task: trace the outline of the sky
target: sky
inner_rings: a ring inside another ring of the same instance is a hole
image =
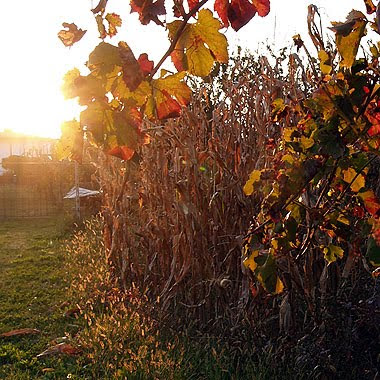
[[[47,137],[59,137],[61,123],[78,116],[80,110],[73,100],[65,101],[61,92],[62,78],[65,73],[74,67],[82,68],[93,48],[100,42],[91,9],[97,5],[97,0],[14,0],[2,2],[2,19],[0,25],[1,40],[0,77],[1,88],[0,97],[0,130],[9,129],[22,133]],[[245,26],[237,32],[230,30],[225,31],[232,51],[238,45],[253,51],[267,43],[277,48],[291,45],[292,35],[299,34],[307,40],[307,26],[306,21],[307,7],[312,0],[271,0],[271,13],[265,18],[255,17]],[[109,0],[107,12],[119,13],[124,21],[118,36],[107,41],[116,44],[121,39],[127,42],[137,58],[141,53],[148,53],[149,58],[157,62],[169,46],[166,31],[157,25],[140,26],[137,14],[130,14],[129,4],[128,0]],[[319,7],[325,26],[329,26],[331,21],[343,21],[351,9],[365,11],[363,0],[314,0],[313,4]],[[83,39],[71,48],[65,47],[56,36],[63,22],[76,23],[78,27],[88,30]]]

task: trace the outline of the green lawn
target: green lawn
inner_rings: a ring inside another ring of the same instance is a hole
[[[75,334],[78,328],[75,319],[64,317],[64,310],[59,307],[65,300],[66,287],[64,271],[63,228],[63,222],[56,219],[40,219],[9,221],[0,221],[0,334],[14,329],[27,328],[34,328],[40,330],[42,334],[8,338],[0,338],[0,379],[65,379],[69,373],[75,373],[78,366],[75,358],[56,356],[44,359],[39,359],[35,357],[55,341],[59,343],[65,335]]]

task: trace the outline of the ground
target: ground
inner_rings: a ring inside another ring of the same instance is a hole
[[[75,320],[64,316],[64,311],[60,306],[67,301],[65,297],[66,291],[65,276],[63,272],[64,250],[63,222],[57,219],[40,219],[9,221],[0,221],[0,334],[11,330],[25,328],[32,328],[40,330],[42,334],[8,338],[0,338],[0,379],[61,379],[76,371],[77,365],[75,358],[58,356],[42,359],[36,359],[37,355],[56,342],[61,342],[66,333],[73,334],[78,328],[75,324]]]

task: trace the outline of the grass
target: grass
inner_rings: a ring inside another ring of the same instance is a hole
[[[112,313],[103,312],[90,316],[95,323],[88,326],[83,318],[79,320],[65,317],[61,306],[70,296],[76,296],[69,289],[68,278],[74,279],[77,271],[89,279],[92,272],[105,279],[102,269],[102,258],[98,244],[98,232],[95,228],[90,237],[80,241],[79,248],[83,250],[83,260],[76,267],[64,249],[66,239],[63,233],[63,224],[55,219],[38,219],[0,222],[0,333],[22,328],[34,328],[40,330],[42,334],[0,339],[0,379],[14,380],[29,379],[213,379],[252,379],[261,380],[295,378],[283,371],[280,377],[265,358],[261,361],[230,351],[228,346],[206,337],[200,341],[188,338],[184,335],[173,336],[151,335],[147,325],[145,335],[141,333],[145,326],[138,316],[124,311],[123,307],[116,307]],[[38,359],[37,355],[65,336],[70,337],[79,333],[77,338],[88,345],[82,357],[55,356]],[[70,273],[65,273],[65,261],[70,264]],[[82,280],[77,286],[84,286]]]
[[[31,220],[16,220],[0,222],[0,333],[22,328],[34,328],[40,330],[42,334],[0,339],[0,379],[58,379],[67,378],[68,373],[78,373],[78,364],[75,358],[53,356],[42,360],[35,357],[47,348],[53,341],[62,337],[67,333],[74,333],[77,328],[73,322],[63,316],[64,311],[59,307],[66,299],[66,275],[62,273],[64,254],[62,247],[63,235],[62,224],[55,219],[35,219]]]

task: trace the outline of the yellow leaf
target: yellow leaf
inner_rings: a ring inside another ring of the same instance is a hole
[[[277,277],[276,287],[275,292],[275,294],[279,294],[283,292],[284,287],[283,283],[279,277]]]
[[[357,192],[361,191],[359,190],[365,186],[365,177],[361,174],[359,174],[350,187],[351,187],[352,191]],[[354,179],[357,174],[357,173],[354,168],[350,168],[348,169],[343,171],[343,178],[345,182],[350,183]]]
[[[188,24],[182,33],[171,56],[173,62],[178,71],[187,71],[191,74],[203,77],[208,75],[211,71],[215,61],[227,64],[228,60],[227,39],[223,34],[219,32],[221,25],[219,21],[215,18],[210,10],[204,9],[198,13],[198,19],[196,23]],[[181,24],[178,20],[168,24],[169,40],[173,41]]]
[[[253,171],[252,171],[248,180],[244,186],[243,190],[246,195],[252,195],[253,191],[253,184],[258,181],[260,180],[261,172],[260,170],[255,170]]]
[[[338,215],[340,216],[336,219],[340,222],[347,225],[350,225],[350,221],[345,217],[342,215]]]
[[[320,61],[320,68],[323,74],[327,75],[331,73],[332,69],[331,65],[331,61],[330,57],[326,51],[324,50],[320,50],[318,53],[318,54]]]
[[[308,149],[314,145],[314,139],[312,137],[308,138],[304,136],[302,136],[300,140],[300,145],[301,143],[302,148],[307,149]]]
[[[333,261],[334,263],[337,259],[338,258],[342,258],[344,253],[343,249],[339,247],[332,244],[328,245],[330,246],[324,248],[323,250],[324,256],[326,260],[330,265]]]
[[[259,255],[259,250],[254,250],[251,255],[243,261],[243,265],[247,268],[248,268],[252,271],[255,271],[257,264],[254,259]]]

